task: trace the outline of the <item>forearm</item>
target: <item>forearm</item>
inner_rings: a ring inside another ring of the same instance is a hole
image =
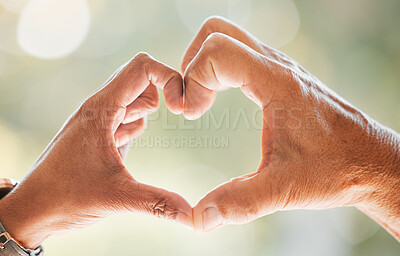
[[[400,241],[400,136],[395,132],[390,130],[386,130],[385,140],[382,143],[381,151],[379,154],[381,158],[385,159],[386,164],[382,167],[377,166],[371,167],[373,168],[371,180],[373,181],[373,189],[370,193],[365,203],[359,205],[358,208],[377,222],[396,238],[396,239]],[[385,172],[382,176],[379,172]]]

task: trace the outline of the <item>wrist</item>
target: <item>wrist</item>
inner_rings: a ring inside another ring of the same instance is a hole
[[[400,139],[397,133],[388,129],[383,130],[384,135],[380,138],[380,147],[376,149],[378,156],[374,159],[378,159],[377,162],[382,164],[370,163],[369,175],[371,176],[371,181],[369,185],[368,193],[365,200],[359,205],[357,207],[381,225],[390,233],[400,241]]]
[[[49,236],[49,232],[47,230],[48,224],[45,223],[49,220],[43,214],[44,210],[39,207],[33,207],[35,200],[29,196],[24,196],[18,191],[13,191],[4,198],[0,200],[0,221],[9,234],[19,243],[24,247],[30,249],[35,249]]]

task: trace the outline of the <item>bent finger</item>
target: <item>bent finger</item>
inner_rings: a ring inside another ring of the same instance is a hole
[[[119,126],[114,134],[114,138],[117,149],[118,148],[126,144],[128,144],[130,140],[141,135],[144,131],[146,126],[146,120],[143,118],[140,119],[130,123],[124,124],[120,124],[120,126]]]
[[[238,25],[229,20],[219,16],[211,16],[204,21],[200,29],[195,37],[189,45],[182,59],[181,66],[181,72],[183,75],[187,67],[197,54],[201,48],[204,42],[211,34],[216,33],[221,33],[233,38],[243,43],[261,54],[265,53],[262,43],[257,39],[245,30]]]
[[[158,92],[156,86],[150,83],[149,85],[142,94],[140,94],[138,98],[126,107],[126,111],[123,123],[128,123],[133,122],[150,114],[155,112],[159,105],[159,101]]]
[[[147,53],[141,52],[117,70],[117,71],[104,87],[97,92],[93,97],[100,97],[103,103],[107,105],[107,107],[126,107],[139,97],[151,83],[159,88],[168,88],[177,90],[182,87],[182,78],[180,74],[170,67],[156,60]],[[179,97],[165,99],[168,106],[174,109],[183,108]],[[179,96],[179,91],[175,93]]]
[[[293,60],[285,54],[273,48],[266,45],[244,29],[237,24],[225,18],[218,16],[211,16],[205,20],[196,36],[189,45],[183,57],[181,64],[181,73],[183,74],[189,64],[197,54],[205,40],[213,33],[221,33],[237,40],[251,48],[255,51],[283,65],[294,67],[303,71],[306,71],[296,63],[295,65]],[[218,90],[226,89],[228,87],[222,87]]]
[[[267,105],[276,91],[277,81],[282,82],[286,82],[287,74],[285,69],[277,63],[260,54],[237,40],[220,33],[215,33],[210,35],[204,43],[196,56],[187,68],[184,75],[185,87],[184,116],[189,119],[194,119],[198,118],[210,108],[215,98],[215,91],[222,87],[241,88],[245,95],[261,107]]]

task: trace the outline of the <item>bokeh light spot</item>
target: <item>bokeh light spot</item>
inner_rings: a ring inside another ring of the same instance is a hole
[[[0,6],[4,8],[6,10],[10,12],[16,13],[20,13],[25,5],[26,5],[29,0],[0,0]]]
[[[300,24],[300,18],[298,10],[296,6],[292,0],[269,0],[267,1],[261,1],[253,5],[253,11],[247,26],[250,32],[254,33],[261,41],[275,48],[279,48],[289,43],[297,35]]]
[[[129,0],[115,0],[111,1],[105,0],[97,0],[93,2],[89,2],[89,6],[91,11],[91,25],[85,40],[75,53],[76,55],[84,57],[103,57],[117,52],[127,41],[135,26],[134,13],[134,7],[136,7],[140,4],[133,5],[133,2]]]
[[[256,1],[234,0],[223,0],[219,1],[207,0],[175,0],[179,16],[182,22],[192,33],[196,33],[203,21],[208,17],[214,15],[218,15],[226,17],[248,30],[262,41],[273,47],[278,48],[288,44],[297,35],[300,24],[300,16],[297,8],[292,0],[274,0]]]
[[[199,28],[199,27],[206,18],[213,15],[217,15],[224,16],[242,25],[246,23],[251,14],[251,1],[241,0],[222,0],[218,1],[210,0],[176,0],[176,3],[179,16],[184,24],[191,32],[195,33]]]
[[[25,54],[19,46],[17,42],[17,25],[19,17],[17,14],[6,11],[2,11],[0,15],[0,50],[7,53],[15,55],[25,55]]]
[[[248,0],[230,0],[228,4],[227,11],[227,18],[241,25],[241,26],[245,26],[249,20],[250,16],[251,16],[252,6],[252,1]]]
[[[18,26],[17,39],[21,48],[29,54],[36,57],[46,59],[52,59],[64,57],[72,52],[81,45],[88,32],[90,21],[90,15],[88,6],[85,0],[31,0],[22,11]]]

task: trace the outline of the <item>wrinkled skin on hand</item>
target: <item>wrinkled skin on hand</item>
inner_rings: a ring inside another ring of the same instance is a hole
[[[345,101],[288,56],[267,46],[236,25],[222,18],[208,18],[185,53],[181,68],[185,83],[185,100],[183,94],[182,75],[144,53],[140,53],[114,73],[101,89],[83,103],[70,118],[31,168],[30,172],[16,188],[0,201],[0,220],[11,234],[26,247],[34,248],[50,235],[86,226],[113,213],[124,211],[145,213],[174,220],[200,232],[206,232],[227,224],[246,223],[257,218],[280,210],[303,209],[323,209],[342,206],[355,206],[373,218],[400,240],[400,140],[397,133],[379,124]],[[123,164],[129,140],[141,134],[145,125],[144,117],[158,108],[157,87],[162,88],[167,106],[175,114],[183,113],[187,119],[197,119],[211,107],[216,97],[217,91],[229,88],[240,88],[246,96],[256,103],[263,111],[262,153],[259,167],[253,172],[231,180],[217,187],[204,196],[193,209],[181,195],[135,181]]]
[[[399,239],[400,225],[400,193],[399,184],[400,169],[399,136],[393,131],[379,124],[354,107],[328,88],[320,81],[289,57],[282,53],[265,45],[236,25],[222,18],[213,17],[206,20],[184,55],[181,68],[185,84],[185,98],[183,113],[188,119],[196,119],[209,109],[214,101],[218,90],[229,88],[240,88],[246,96],[257,104],[263,110],[262,152],[259,168],[252,173],[230,180],[211,191],[200,200],[193,210],[194,226],[197,231],[206,232],[227,224],[235,224],[246,223],[257,218],[280,210],[303,209],[323,209],[342,206],[356,206],[371,216]]]
[[[156,86],[164,89],[164,94],[168,107],[178,114],[182,106],[182,78],[180,74],[144,53],[140,53],[115,72],[102,88],[83,103],[62,128],[33,166],[29,174],[13,191],[0,201],[0,218],[8,232],[26,247],[35,248],[47,237],[54,234],[86,226],[113,213],[126,211],[145,213],[173,220],[192,228],[192,209],[188,202],[178,194],[138,182],[130,174],[122,162],[128,140],[141,134],[145,126],[144,117],[157,109],[159,101]]]

